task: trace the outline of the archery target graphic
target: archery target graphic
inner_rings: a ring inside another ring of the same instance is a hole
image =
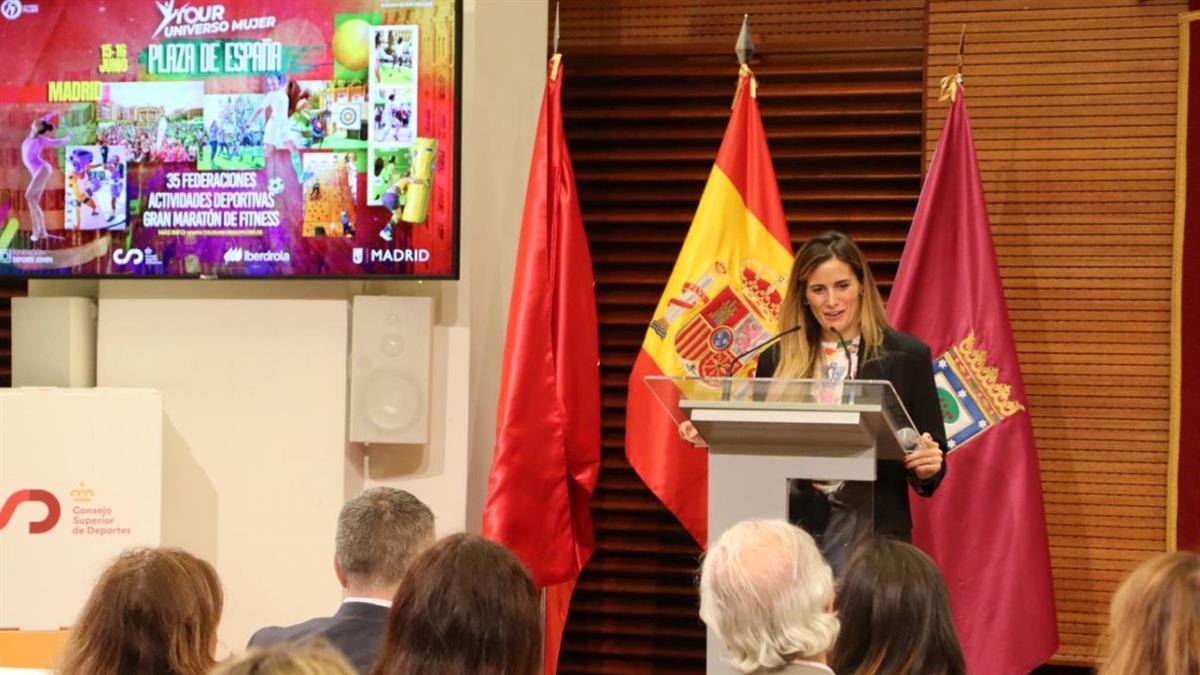
[[[345,103],[338,104],[333,107],[334,118],[339,125],[348,128],[358,128],[361,124],[361,104],[357,103]]]

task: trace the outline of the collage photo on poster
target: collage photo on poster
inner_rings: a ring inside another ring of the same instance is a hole
[[[157,277],[373,277],[456,278],[458,267],[458,76],[461,0],[321,0],[303,4],[274,0],[202,4],[157,0],[99,0],[84,11],[33,11],[0,21],[0,43],[12,45],[15,61],[0,80],[0,276]]]

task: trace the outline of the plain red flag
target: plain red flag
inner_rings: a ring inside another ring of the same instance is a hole
[[[729,374],[732,357],[773,336],[792,261],[790,240],[755,93],[757,84],[747,67],[740,75],[732,114],[715,162],[675,266],[645,336],[628,383],[626,422],[626,455],[636,472],[702,547],[707,544],[707,452],[680,440],[675,421],[667,414],[643,380],[648,376],[720,376]],[[733,370],[744,375],[754,367],[751,361]]]
[[[594,547],[589,503],[597,481],[600,462],[599,358],[593,272],[562,122],[561,101],[563,70],[556,59],[551,61],[532,158],[511,299],[498,406],[496,442],[483,520],[483,535],[506,546],[522,560],[539,587],[550,587],[546,637],[547,673],[554,673],[569,593]]]
[[[1044,662],[1057,650],[1058,640],[1046,525],[1036,447],[992,237],[964,94],[958,88],[925,181],[888,305],[891,323],[927,342],[935,356],[934,371],[951,451],[949,475],[932,498],[911,498],[915,543],[932,556],[945,577],[969,671],[974,675],[1025,674]]]

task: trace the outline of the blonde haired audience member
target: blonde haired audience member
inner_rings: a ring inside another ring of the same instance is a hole
[[[1107,634],[1107,655],[1097,675],[1200,675],[1200,555],[1193,552],[1176,552],[1163,554],[1144,562],[1120,585],[1113,598]]]
[[[223,606],[223,595],[219,579],[211,565],[181,550],[160,548],[142,548],[124,552],[103,572],[70,632],[57,673],[61,675],[203,675],[215,664],[216,633]]]
[[[700,576],[700,617],[724,643],[726,660],[740,673],[787,673],[821,675],[833,672],[825,665],[826,653],[833,645],[839,629],[839,620],[832,611],[834,592],[832,571],[821,555],[812,537],[801,529],[782,520],[750,520],[739,523],[723,533],[705,555]]]
[[[252,648],[241,656],[225,663],[212,670],[210,675],[356,675],[357,671],[333,645],[321,637],[310,641],[295,643],[281,643],[264,648]]]

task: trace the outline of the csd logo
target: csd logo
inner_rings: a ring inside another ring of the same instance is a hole
[[[145,253],[139,249],[128,249],[116,248],[112,254],[112,260],[115,265],[137,265],[142,264],[145,260]]]
[[[16,509],[21,503],[29,501],[42,503],[47,508],[47,515],[41,520],[32,522],[28,525],[30,534],[41,534],[49,531],[58,523],[61,513],[61,507],[56,497],[48,491],[37,489],[24,489],[11,494],[0,507],[0,531],[6,527]]]

